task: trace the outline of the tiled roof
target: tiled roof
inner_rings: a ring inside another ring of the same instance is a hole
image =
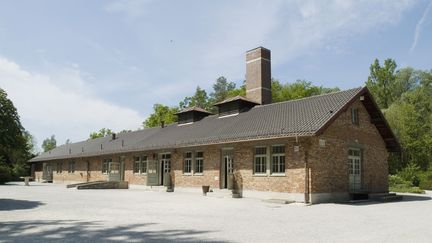
[[[222,101],[215,104],[213,105],[215,106],[219,106],[219,105],[235,101],[240,100],[245,101],[251,103],[258,104],[260,104],[252,100],[246,98],[242,96],[239,95],[231,98],[229,98],[227,99]]]
[[[206,110],[196,106],[192,107],[186,108],[176,113],[176,114],[187,113],[185,112],[195,111],[203,113],[212,114],[212,113]]]
[[[43,153],[30,161],[39,161],[64,158],[81,157],[124,152],[183,147],[201,145],[257,139],[314,135],[341,110],[365,89],[356,88],[353,89],[295,100],[265,105],[258,105],[247,111],[234,116],[220,118],[216,115],[211,115],[191,124],[183,125],[171,124],[163,128],[158,127],[117,134],[117,138],[113,141],[111,136],[75,143],[60,146],[49,152]]]

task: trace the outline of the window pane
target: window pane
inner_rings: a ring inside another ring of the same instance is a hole
[[[139,161],[135,161],[134,164],[133,173],[139,173],[140,171],[140,161],[138,160]]]
[[[285,153],[285,146],[273,146],[272,149],[272,153],[274,154]]]
[[[257,147],[259,148],[255,148],[255,154],[258,155],[265,155],[266,153],[266,148],[264,147]]]
[[[196,159],[195,173],[203,173],[203,159]]]
[[[203,152],[197,152],[196,154],[196,158],[203,158],[204,156],[203,157]]]

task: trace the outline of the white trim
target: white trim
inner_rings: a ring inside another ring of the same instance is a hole
[[[270,59],[265,58],[261,57],[259,57],[248,61],[246,61],[246,64],[248,64],[256,61],[263,60],[270,62],[271,62]]]
[[[236,116],[240,113],[233,113],[235,114],[230,114],[222,116],[217,117],[219,118],[223,118]]]
[[[251,89],[247,89],[246,92],[247,93],[248,92],[252,92],[256,90],[262,90],[260,89],[264,90],[271,91],[271,89],[264,87],[261,86],[256,88]]]
[[[193,122],[190,122],[186,123],[178,124],[178,126],[183,126],[193,124]]]

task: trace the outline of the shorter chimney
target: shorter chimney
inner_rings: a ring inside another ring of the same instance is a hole
[[[246,97],[251,100],[263,105],[266,104],[270,104],[272,101],[271,86],[271,51],[263,47],[259,47],[246,52]]]
[[[116,138],[116,133],[112,133],[112,140],[115,140]]]

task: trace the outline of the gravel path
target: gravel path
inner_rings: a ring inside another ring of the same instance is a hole
[[[177,192],[171,193],[146,191],[138,188],[126,190],[86,190],[66,189],[64,185],[42,184],[34,183],[29,187],[22,186],[23,182],[0,186],[0,242],[109,242],[116,241],[139,242],[167,242],[174,241],[193,242],[200,241],[223,242],[403,242],[432,242],[432,202],[430,194],[424,195],[405,194],[404,201],[392,203],[330,204],[323,204],[308,206],[301,204],[280,205],[268,203],[253,199],[241,199],[206,197],[196,193]]]

